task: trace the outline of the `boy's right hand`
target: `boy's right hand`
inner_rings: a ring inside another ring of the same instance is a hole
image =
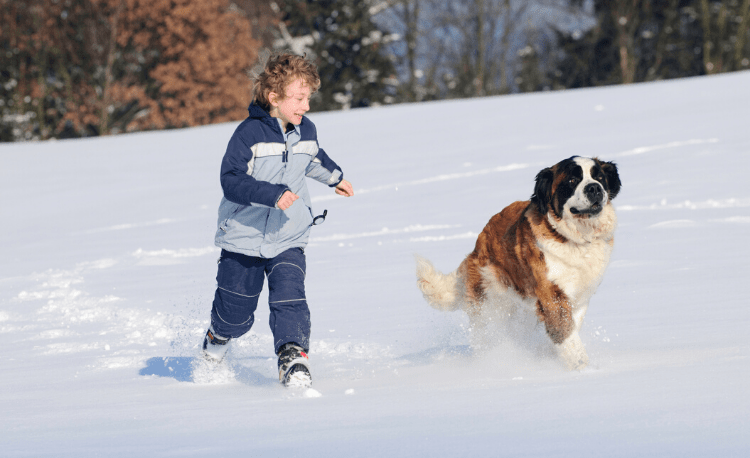
[[[340,195],[347,197],[350,197],[354,195],[353,187],[350,182],[346,180],[342,180],[335,188],[335,192]]]
[[[299,197],[299,196],[288,190],[287,190],[280,198],[276,205],[279,209],[284,210],[288,209]]]

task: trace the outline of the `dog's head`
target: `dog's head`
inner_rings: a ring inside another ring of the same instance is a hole
[[[568,216],[576,218],[593,218],[598,216],[606,205],[619,193],[621,186],[616,164],[602,161],[597,158],[587,158],[575,156],[560,162],[552,167],[544,169],[537,174],[535,189],[531,200],[543,215],[551,211],[559,220]]]

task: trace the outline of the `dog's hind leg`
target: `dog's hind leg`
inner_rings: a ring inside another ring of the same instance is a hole
[[[473,351],[478,352],[489,350],[493,345],[491,340],[490,331],[487,324],[482,304],[472,301],[467,301],[463,308],[469,319],[469,326],[470,344]]]

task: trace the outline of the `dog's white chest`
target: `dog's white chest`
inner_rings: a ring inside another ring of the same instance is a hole
[[[557,285],[574,303],[584,305],[593,294],[601,281],[605,270],[608,265],[612,248],[610,243],[600,240],[581,245],[572,243],[563,243],[549,240],[539,243],[544,254],[547,268],[547,278]]]

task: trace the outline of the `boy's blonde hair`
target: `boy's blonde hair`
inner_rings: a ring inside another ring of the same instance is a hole
[[[253,102],[270,112],[269,94],[274,91],[283,100],[286,96],[284,89],[294,80],[300,78],[311,87],[314,94],[319,88],[321,83],[316,65],[304,56],[300,56],[288,53],[278,53],[269,55],[262,71],[253,75]]]

